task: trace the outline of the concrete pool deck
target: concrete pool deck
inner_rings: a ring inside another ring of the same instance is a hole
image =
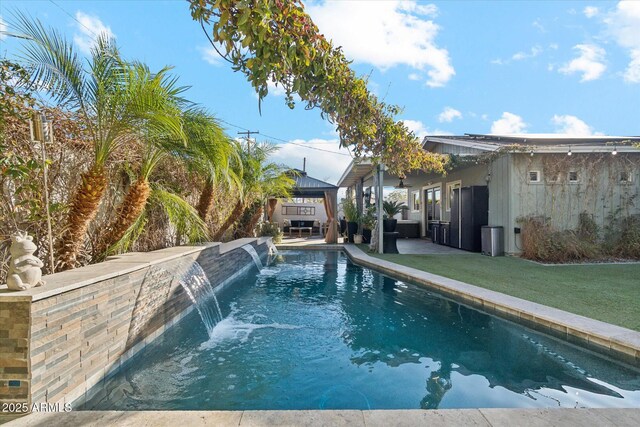
[[[555,426],[601,426],[634,427],[640,425],[640,409],[487,409],[433,410],[310,410],[288,411],[84,411],[61,413],[36,413],[11,421],[5,425],[12,427],[62,427],[85,426],[139,426],[170,427],[178,425],[191,426],[363,426],[371,427],[404,426],[504,426],[550,427]]]

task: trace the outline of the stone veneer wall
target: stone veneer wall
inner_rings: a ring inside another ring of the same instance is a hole
[[[267,239],[242,239],[226,244],[211,244],[206,246],[169,248],[147,253],[132,253],[110,258],[106,262],[44,277],[48,285],[20,292],[11,292],[0,288],[0,402],[39,404],[69,403],[83,396],[94,385],[107,376],[117,372],[120,366],[190,311],[193,306],[178,281],[187,268],[196,260],[202,267],[212,284],[216,286],[252,266],[254,261],[240,246],[250,243],[261,256],[268,252]]]

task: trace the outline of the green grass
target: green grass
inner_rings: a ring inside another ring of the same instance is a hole
[[[514,257],[489,257],[478,254],[444,255],[402,255],[386,254],[382,255],[369,253],[369,255],[403,265],[461,281],[467,283],[595,319],[640,331],[640,264],[543,266]],[[360,248],[367,252],[366,248]]]

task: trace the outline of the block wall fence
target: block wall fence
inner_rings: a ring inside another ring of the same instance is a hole
[[[176,247],[145,253],[130,253],[111,257],[105,262],[47,276],[45,286],[18,292],[12,292],[0,287],[0,403],[25,404],[30,407],[34,404],[66,404],[84,397],[89,389],[107,377],[117,372],[124,363],[193,309],[191,302],[178,281],[194,260],[200,264],[214,287],[232,279],[255,265],[253,259],[241,246],[251,244],[261,257],[268,252],[269,238],[248,238],[223,244],[213,243],[202,246]]]

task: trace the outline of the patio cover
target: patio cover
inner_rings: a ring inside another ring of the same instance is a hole
[[[325,238],[326,243],[336,243],[338,234],[337,227],[337,208],[338,204],[337,197],[339,187],[317,179],[312,177],[308,176],[306,172],[298,169],[293,169],[290,177],[296,181],[291,193],[293,197],[324,198],[324,204],[328,219],[328,229]]]

